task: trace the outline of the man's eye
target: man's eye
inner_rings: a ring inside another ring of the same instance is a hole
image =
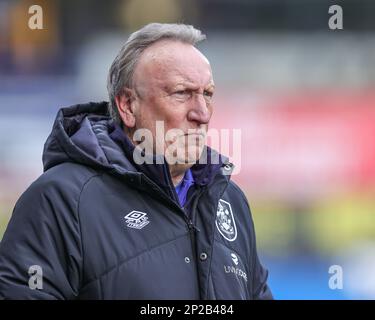
[[[178,99],[183,100],[181,99],[185,100],[189,99],[191,96],[191,91],[187,90],[177,90],[179,91],[175,91],[173,95]]]
[[[208,91],[206,89],[203,93],[204,96],[206,100],[211,101],[212,97],[214,94],[212,91]]]
[[[214,97],[213,96],[213,92],[205,90],[204,92],[204,96],[210,98]]]
[[[180,95],[187,95],[188,93],[188,91],[186,90],[179,90],[175,92],[175,94]]]

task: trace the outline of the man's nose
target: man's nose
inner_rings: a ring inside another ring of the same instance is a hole
[[[208,103],[204,97],[204,95],[199,93],[196,93],[192,102],[192,107],[188,114],[188,120],[191,121],[195,121],[199,123],[200,124],[208,124],[211,117],[211,110]]]

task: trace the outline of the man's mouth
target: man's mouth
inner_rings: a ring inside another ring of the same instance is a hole
[[[204,133],[187,133],[183,135],[186,136],[200,136],[204,137],[207,135]]]

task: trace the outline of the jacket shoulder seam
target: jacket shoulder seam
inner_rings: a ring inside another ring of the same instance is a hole
[[[84,247],[82,239],[82,232],[80,216],[80,209],[81,197],[83,192],[85,188],[88,184],[93,178],[98,177],[103,175],[103,173],[96,173],[87,178],[87,179],[83,184],[80,191],[78,198],[76,210],[77,216],[78,225],[79,229],[79,233],[81,241],[80,242],[80,248],[82,255],[82,274],[84,270],[84,256],[85,258],[84,251]],[[80,278],[80,284],[79,288],[81,289],[82,282],[83,278],[83,274]]]

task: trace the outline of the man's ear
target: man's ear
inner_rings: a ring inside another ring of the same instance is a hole
[[[125,88],[120,94],[115,97],[116,104],[121,118],[126,127],[130,128],[134,128],[135,126],[135,119],[134,110],[135,98],[134,98],[132,90],[128,88]]]

